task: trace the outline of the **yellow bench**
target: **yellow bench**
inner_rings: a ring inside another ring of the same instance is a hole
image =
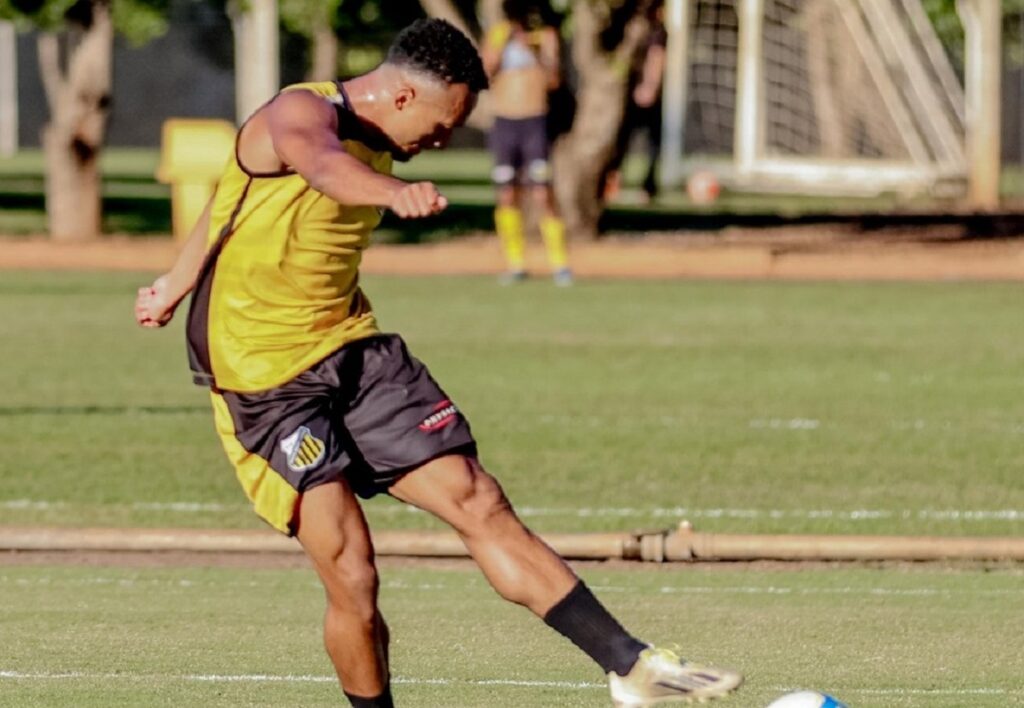
[[[162,127],[161,161],[156,174],[157,181],[171,185],[172,217],[173,234],[176,240],[185,240],[188,236],[210,198],[227,161],[233,153],[236,129],[232,123],[223,120],[174,118],[166,120]]]

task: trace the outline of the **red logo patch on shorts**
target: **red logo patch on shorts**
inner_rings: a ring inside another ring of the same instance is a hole
[[[444,400],[434,407],[434,412],[419,424],[419,429],[428,432],[432,432],[441,429],[455,420],[458,413],[458,408],[448,400]]]

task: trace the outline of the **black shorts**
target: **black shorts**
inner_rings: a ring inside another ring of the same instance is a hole
[[[345,478],[356,493],[365,498],[384,492],[406,473],[439,456],[453,452],[475,456],[475,443],[468,422],[430,375],[426,367],[411,355],[398,335],[379,335],[349,344],[279,388],[257,393],[212,392],[216,425],[224,446],[257,513],[275,528],[290,535],[294,531],[295,511],[302,493],[316,486]]]
[[[521,119],[496,118],[488,137],[488,144],[494,158],[492,178],[496,185],[522,184],[545,185],[550,183],[549,146],[546,117],[541,116]]]

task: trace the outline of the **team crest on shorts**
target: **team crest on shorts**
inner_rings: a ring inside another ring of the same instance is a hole
[[[303,472],[315,468],[323,461],[326,451],[326,446],[324,442],[313,435],[307,426],[300,426],[295,432],[280,441],[280,447],[287,457],[288,468],[296,472]]]

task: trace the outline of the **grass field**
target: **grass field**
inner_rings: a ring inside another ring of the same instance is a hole
[[[485,458],[529,523],[543,532],[667,527],[689,517],[701,531],[1020,535],[1024,530],[1024,405],[1020,284],[585,282],[565,291],[540,281],[505,290],[486,278],[373,278],[364,283],[386,328],[401,331],[471,419]],[[0,524],[82,526],[258,527],[214,438],[205,395],[188,381],[180,321],[161,332],[140,332],[131,321],[132,293],[151,275],[0,272],[0,450]],[[830,691],[857,707],[1024,705],[1016,647],[1024,633],[1024,570],[1021,565],[793,566],[757,564],[663,568],[586,566],[582,574],[628,625],[650,641],[679,642],[687,655],[744,669],[749,684],[730,705],[759,707],[786,690],[809,686]],[[337,706],[338,695],[318,639],[322,595],[311,572],[303,569],[9,565],[0,562],[0,706]],[[607,706],[602,678],[588,662],[521,609],[504,605],[469,567],[388,563],[383,568],[382,604],[395,633],[396,696],[404,706]],[[375,528],[434,528],[436,523],[385,498],[367,504]]]
[[[645,571],[586,569],[582,575],[633,630],[656,642],[681,642],[689,654],[744,669],[749,680],[743,691],[722,706],[762,707],[783,691],[809,686],[829,691],[858,708],[1004,706],[1024,703],[1015,648],[1024,632],[1024,594],[1020,569],[992,569],[988,572],[935,568],[825,568],[796,570],[736,568]],[[4,640],[0,645],[0,706],[337,706],[339,697],[318,637],[322,595],[310,570],[175,568],[0,567],[0,603],[4,608]],[[385,567],[382,572],[382,607],[392,627],[396,701],[404,706],[514,708],[608,705],[599,670],[523,610],[500,602],[474,570]]]
[[[513,500],[537,528],[556,532],[669,526],[686,516],[700,529],[741,532],[811,532],[1018,535],[1024,531],[1024,400],[1019,393],[1024,370],[1020,284],[823,284],[655,282],[585,282],[566,292],[541,282],[504,290],[486,278],[375,278],[365,283],[385,328],[401,332],[471,419],[487,465],[501,477]],[[214,437],[205,394],[188,379],[180,321],[156,334],[136,329],[130,316],[134,289],[151,275],[10,273],[0,274],[0,316],[5,332],[0,381],[0,512],[8,523],[256,527]],[[434,527],[430,519],[383,498],[368,505],[375,524],[394,528]]]

